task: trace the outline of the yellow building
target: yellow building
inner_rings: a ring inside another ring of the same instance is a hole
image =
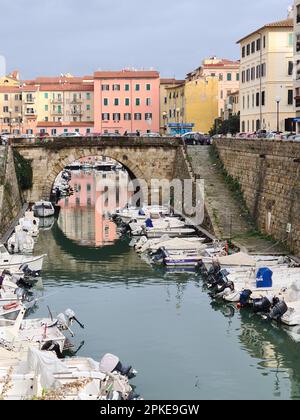
[[[160,84],[160,130],[161,134],[166,134],[168,127],[168,122],[174,118],[172,110],[170,114],[170,112],[173,108],[173,99],[177,98],[177,93],[182,95],[182,88],[179,88],[179,93],[177,91],[177,87],[183,84],[184,86],[185,80],[178,80],[174,79],[161,79]],[[183,103],[184,101],[184,93],[183,95]],[[174,107],[177,108],[177,106]],[[183,106],[184,108],[184,103]]]
[[[193,131],[197,132],[208,133],[212,127],[216,118],[218,118],[219,107],[218,96],[219,85],[217,77],[206,76],[208,77],[200,76],[196,78],[187,79],[185,85],[185,123],[194,123],[194,127]]]

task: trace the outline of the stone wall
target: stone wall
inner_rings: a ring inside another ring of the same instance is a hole
[[[300,256],[300,143],[291,141],[274,141],[259,139],[240,140],[236,139],[220,139],[215,142],[219,155],[228,174],[239,181],[248,208],[256,223],[258,229],[263,233],[271,236],[275,239],[282,242],[293,252]]]
[[[0,181],[0,237],[4,234],[11,224],[22,208],[22,201],[17,179],[15,169],[12,147],[3,147],[2,145],[0,153],[1,157],[0,162],[0,172],[1,176]]]

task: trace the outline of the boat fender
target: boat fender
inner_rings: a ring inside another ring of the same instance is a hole
[[[41,350],[46,351],[51,351],[55,352],[56,356],[60,359],[63,359],[64,357],[60,349],[60,347],[58,343],[52,341],[48,341],[42,346]]]
[[[16,302],[12,303],[11,303],[3,306],[3,309],[8,311],[9,310],[15,309],[18,308],[19,304]]]

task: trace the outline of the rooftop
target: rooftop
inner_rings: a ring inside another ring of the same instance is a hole
[[[123,70],[119,71],[99,71],[94,73],[94,78],[97,79],[138,79],[136,78],[143,79],[152,78],[154,79],[159,78],[159,72],[155,71],[131,70]]]
[[[250,37],[261,31],[268,29],[277,28],[289,28],[293,29],[294,25],[293,19],[287,19],[279,21],[269,23],[258,29],[254,31],[248,35],[240,39],[237,43],[238,44]]]

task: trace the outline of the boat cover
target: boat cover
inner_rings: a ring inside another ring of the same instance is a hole
[[[119,362],[119,358],[117,356],[107,353],[109,354],[104,355],[104,356],[100,362],[99,369],[101,372],[106,373],[111,372],[115,369]]]
[[[257,278],[257,288],[265,288],[272,287],[272,279],[273,273],[269,268],[263,267],[265,268],[260,268],[257,273],[256,280]]]
[[[241,252],[227,256],[222,257],[218,257],[218,260],[221,265],[234,266],[244,266],[255,267],[256,265],[256,259],[251,256],[245,253]]]

